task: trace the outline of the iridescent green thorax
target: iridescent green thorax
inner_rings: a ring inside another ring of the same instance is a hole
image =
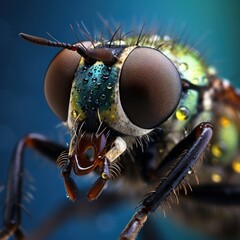
[[[162,51],[166,56],[170,58],[173,63],[175,64],[179,71],[182,78],[182,79],[186,79],[188,81],[192,84],[198,86],[205,86],[208,84],[207,73],[207,67],[198,54],[198,53],[190,49],[186,46],[184,46],[180,44],[174,44],[171,48],[167,47],[162,50]]]
[[[164,54],[174,63],[183,79],[185,79],[195,85],[202,86],[206,86],[208,83],[208,79],[207,77],[208,73],[208,69],[206,65],[200,56],[197,51],[194,50],[188,46],[174,41],[167,36],[161,37],[158,35],[150,35],[145,37],[143,43],[139,42],[139,46],[147,46],[152,48],[156,48]],[[133,44],[136,40],[136,38],[126,38],[126,44]]]
[[[195,86],[202,87],[209,85],[208,78],[208,74],[207,67],[200,57],[196,51],[190,49],[186,46],[179,44],[174,44],[170,46],[163,47],[163,53],[171,59],[178,69],[180,73],[182,79],[186,81]],[[200,95],[199,91],[192,89],[187,89],[183,94],[178,107],[172,117],[173,121],[175,119],[177,120],[174,127],[177,131],[177,129],[181,129],[186,126],[192,119],[195,114],[197,114]]]

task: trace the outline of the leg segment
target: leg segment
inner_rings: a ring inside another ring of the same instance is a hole
[[[149,212],[154,212],[161,204],[170,194],[181,182],[188,172],[193,166],[197,161],[207,146],[211,138],[212,134],[212,125],[209,123],[202,123],[195,127],[192,132],[177,145],[173,149],[165,159],[164,164],[161,168],[161,175],[165,177],[156,188],[153,192],[150,193],[143,199],[141,209],[137,211],[124,230],[120,235],[120,239],[123,240],[131,239],[131,240],[135,239],[138,233],[144,224],[147,219]]]
[[[21,212],[22,190],[23,166],[23,156],[25,148],[28,147],[32,148],[36,150],[42,154],[48,157],[52,160],[56,160],[57,158],[66,148],[58,144],[54,143],[43,136],[38,134],[32,133],[22,138],[18,143],[14,151],[13,156],[8,174],[6,193],[5,201],[4,220],[3,222],[4,224],[3,230],[0,231],[0,239],[8,239],[11,235],[15,235],[17,239],[23,239],[23,234],[20,228],[21,220]]]

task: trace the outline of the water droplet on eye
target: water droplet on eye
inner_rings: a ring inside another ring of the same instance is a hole
[[[92,102],[92,97],[91,96],[87,98],[89,99],[86,101],[91,102]]]
[[[181,121],[185,120],[189,117],[190,113],[189,109],[187,107],[183,106],[181,106],[181,108],[180,106],[176,112],[176,118]]]
[[[100,102],[98,98],[97,100],[96,98],[95,103],[99,105]]]
[[[109,67],[105,67],[107,66],[103,67],[102,72],[103,76],[108,76],[110,74],[111,68]]]
[[[107,76],[102,76],[102,79],[105,81],[107,81],[109,77]]]
[[[71,113],[72,117],[75,118],[78,116],[78,112],[75,110],[74,109]]]
[[[102,94],[100,98],[102,99],[100,100],[105,100],[106,98],[106,94]]]
[[[193,78],[192,80],[192,84],[198,85],[199,83],[199,79],[197,78]]]
[[[100,89],[101,85],[101,83],[96,83],[94,86],[95,89]]]
[[[87,67],[85,66],[83,67],[82,68],[82,72],[86,72],[87,71]]]
[[[83,84],[87,84],[89,80],[87,79],[89,78],[84,78],[82,79],[83,83]]]
[[[97,82],[97,78],[95,76],[93,79],[92,77],[92,82],[95,83]]]
[[[113,87],[112,83],[108,83],[107,85],[107,89],[109,89],[109,90],[113,88]]]
[[[188,64],[186,63],[180,63],[179,66],[179,70],[183,72],[187,70],[188,70]]]

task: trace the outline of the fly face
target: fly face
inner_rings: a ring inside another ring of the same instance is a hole
[[[62,47],[67,49],[62,50],[51,63],[45,76],[45,95],[50,106],[57,116],[64,121],[72,134],[72,140],[70,146],[68,157],[61,157],[58,161],[61,166],[67,192],[71,199],[75,200],[75,188],[69,176],[72,168],[77,175],[87,174],[98,168],[101,173],[101,177],[90,192],[94,192],[97,194],[89,194],[95,198],[99,195],[105,183],[110,177],[110,167],[127,148],[131,148],[137,137],[141,137],[149,133],[168,119],[176,109],[181,96],[181,78],[175,66],[163,53],[156,49],[148,46],[139,46],[139,39],[135,44],[127,45],[122,41],[116,41],[97,43],[85,42],[72,45],[63,43],[58,43],[25,34],[20,34],[25,39],[38,44]]]

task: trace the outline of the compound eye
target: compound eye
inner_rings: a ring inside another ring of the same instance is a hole
[[[120,98],[123,110],[132,123],[133,123],[139,127],[149,129],[159,125],[165,121],[175,110],[180,99],[182,89],[181,86],[181,79],[177,70],[173,63],[162,53],[155,49],[143,47],[136,48],[130,53],[123,66],[120,78]]]
[[[45,96],[49,106],[54,113],[63,121],[67,121],[70,96],[72,84],[74,77],[74,75],[80,61],[81,57],[77,52],[71,51],[67,49],[64,49],[57,54],[50,64],[46,73],[44,86]],[[88,48],[92,44],[89,42],[83,42],[84,46]]]

